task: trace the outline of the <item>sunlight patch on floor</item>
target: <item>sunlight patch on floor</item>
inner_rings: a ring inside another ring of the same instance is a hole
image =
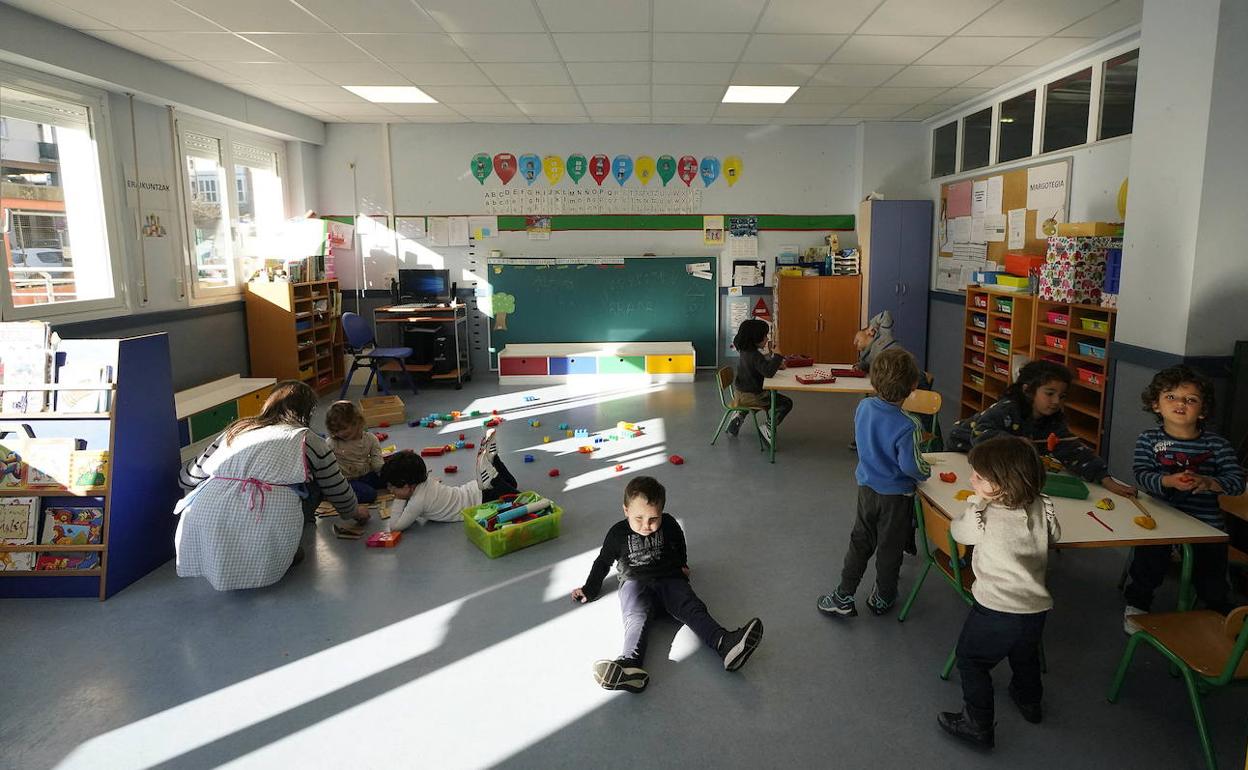
[[[477,410],[482,413],[478,416],[450,421],[440,429],[439,433],[454,433],[478,427],[492,416],[492,411],[496,409],[506,422],[527,424],[529,419],[538,419],[543,425],[535,431],[549,428],[553,439],[559,419],[552,424],[540,418],[562,411],[645,395],[667,389],[667,384],[651,383],[647,382],[623,384],[619,383],[597,383],[593,387],[585,383],[574,383],[522,390],[477,399],[459,410],[463,416]],[[526,396],[537,397],[537,401],[524,401]]]

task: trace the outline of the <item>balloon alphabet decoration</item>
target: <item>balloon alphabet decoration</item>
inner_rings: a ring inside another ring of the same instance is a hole
[[[470,163],[470,168],[473,175],[482,186],[486,178],[492,174],[491,159],[489,155],[485,153],[479,153],[474,155]]]
[[[543,158],[543,171],[551,186],[556,185],[563,176],[565,171],[564,162],[560,156],[554,155],[548,155]]]
[[[687,155],[681,157],[678,163],[678,176],[688,187],[698,175],[698,164],[697,159],[692,156]]]
[[[654,177],[656,169],[655,162],[653,158],[647,155],[643,155],[636,158],[634,166],[636,175],[643,186],[647,186],[650,180]]]
[[[707,156],[702,159],[699,170],[703,182],[705,187],[709,187],[719,176],[720,172],[720,162],[718,158],[714,156]]]
[[[740,157],[733,155],[725,158],[723,162],[723,173],[730,188],[740,179],[742,172],[742,161]]]
[[[536,179],[541,169],[541,159],[535,154],[526,154],[519,157],[519,171],[530,187]]]
[[[612,161],[613,175],[620,186],[623,186],[632,175],[633,171],[633,161],[630,155],[617,155]]]
[[[675,174],[676,168],[676,160],[670,155],[661,155],[657,161],[657,172],[661,179],[665,188]]]
[[[516,173],[517,163],[515,155],[511,153],[499,153],[494,156],[493,161],[494,172],[499,178],[503,185],[507,185]]]
[[[605,154],[596,154],[590,159],[589,166],[589,173],[596,183],[600,186],[610,172],[610,162],[608,158]]]
[[[566,165],[566,170],[569,177],[573,180],[574,184],[579,185],[579,181],[585,173],[587,169],[587,159],[583,154],[575,153],[568,157]]]

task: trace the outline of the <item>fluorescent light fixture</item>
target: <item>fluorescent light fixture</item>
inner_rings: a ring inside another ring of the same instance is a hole
[[[799,86],[746,86],[730,85],[722,99],[722,103],[786,103],[793,94],[798,90]]]
[[[1015,122],[1015,119],[1012,117],[1004,117],[1000,118],[999,122],[1005,124],[1011,124]]]
[[[415,86],[342,86],[347,90],[371,102],[378,103],[437,103],[436,100]]]

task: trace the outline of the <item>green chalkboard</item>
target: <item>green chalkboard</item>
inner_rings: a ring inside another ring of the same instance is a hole
[[[514,309],[502,318],[506,328],[500,330],[496,312],[490,326],[491,364],[496,364],[496,353],[510,343],[646,342],[692,341],[700,367],[716,364],[718,319],[717,258],[703,256],[695,257],[627,257],[621,265],[518,265],[489,262],[487,279],[493,293],[514,296]],[[685,265],[710,262],[710,280],[690,275]],[[496,305],[482,297],[482,307],[493,310]]]

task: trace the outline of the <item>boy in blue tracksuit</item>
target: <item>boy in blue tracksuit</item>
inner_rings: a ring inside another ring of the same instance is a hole
[[[917,483],[928,478],[931,470],[920,454],[922,430],[918,421],[899,407],[916,388],[921,376],[913,355],[894,345],[874,359],[870,371],[870,381],[876,395],[862,401],[856,411],[855,428],[859,459],[855,475],[859,485],[857,513],[844,563],[840,584],[832,594],[818,597],[817,607],[826,614],[840,616],[856,615],[854,595],[871,556],[876,558],[876,583],[867,601],[868,607],[875,615],[885,614],[896,603],[898,578],[904,547],[914,518],[913,497]]]

